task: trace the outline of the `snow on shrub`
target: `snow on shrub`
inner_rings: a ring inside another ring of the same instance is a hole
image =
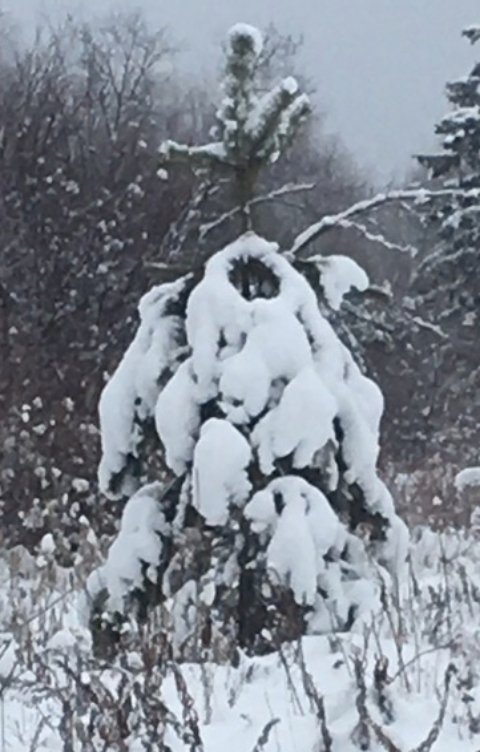
[[[321,313],[312,287],[273,244],[249,232],[208,260],[203,278],[187,292],[183,315],[166,304],[186,289],[186,280],[150,292],[141,304],[142,318],[138,333],[101,398],[103,456],[99,476],[104,491],[113,491],[109,479],[127,478],[131,456],[141,463],[136,416],[155,416],[160,447],[169,470],[168,480],[141,488],[126,505],[119,535],[112,547],[102,577],[110,593],[109,607],[121,612],[132,605],[132,598],[152,597],[151,587],[142,591],[142,582],[155,583],[154,600],[165,600],[175,614],[175,593],[195,592],[209,622],[208,647],[217,634],[230,637],[231,643],[260,653],[305,632],[350,627],[364,606],[370,607],[376,586],[375,566],[384,566],[393,573],[406,555],[407,533],[396,514],[390,494],[377,476],[376,467],[383,398],[375,384],[361,374],[352,357]],[[330,285],[335,267],[329,266]],[[187,342],[179,346],[184,331]]]

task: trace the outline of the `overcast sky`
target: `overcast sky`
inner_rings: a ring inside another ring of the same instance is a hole
[[[0,4],[24,24],[31,24],[42,11],[56,9],[98,13],[111,7],[143,7],[155,25],[169,25],[184,47],[183,63],[197,69],[213,67],[218,57],[218,43],[232,22],[243,21],[264,27],[272,20],[280,31],[303,34],[305,40],[303,58],[305,68],[317,86],[319,102],[328,115],[327,129],[338,133],[359,162],[383,181],[403,175],[411,163],[410,155],[433,146],[433,123],[447,110],[443,93],[445,81],[468,72],[478,51],[460,38],[461,29],[472,23],[480,23],[480,0],[142,0],[111,3],[107,0],[0,0]]]

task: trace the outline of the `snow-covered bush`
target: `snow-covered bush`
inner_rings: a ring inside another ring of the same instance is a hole
[[[237,647],[258,653],[274,649],[283,641],[308,633],[350,628],[360,614],[372,605],[378,581],[377,566],[394,573],[406,556],[406,529],[395,513],[391,496],[377,475],[376,466],[383,399],[378,387],[364,376],[322,312],[312,285],[330,306],[338,310],[344,295],[353,287],[363,291],[368,285],[367,276],[350,258],[315,258],[294,268],[295,260],[250,230],[187,276],[149,291],[140,304],[140,326],[119,367],[104,390],[100,404],[103,453],[99,471],[101,491],[116,498],[130,496],[124,510],[121,527],[104,567],[92,576],[89,589],[95,603],[93,620],[98,631],[109,612],[120,615],[137,603],[140,616],[149,603],[163,601],[173,620],[174,643],[180,655],[198,657],[200,648],[209,649],[216,659],[231,658]],[[219,141],[203,147],[184,147],[169,141],[163,152],[169,156],[234,171],[239,180],[238,197],[248,227],[253,176],[282,152],[309,106],[292,79],[286,79],[268,94],[257,95],[253,81],[260,45],[258,32],[241,24],[230,31],[227,57],[226,99],[219,110]]]

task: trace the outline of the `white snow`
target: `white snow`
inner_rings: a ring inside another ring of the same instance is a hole
[[[245,509],[245,516],[251,520],[253,529],[260,533],[268,531],[271,537],[267,552],[267,564],[271,572],[272,580],[291,587],[297,602],[303,604],[314,605],[317,588],[317,577],[326,569],[323,557],[330,548],[341,551],[347,536],[345,531],[324,495],[300,477],[287,476],[270,482],[265,489],[256,493]],[[277,511],[275,501],[281,510]]]
[[[463,139],[472,129],[477,130],[480,118],[480,107],[476,105],[468,107],[457,107],[442,118],[438,127],[438,132],[444,134],[450,134],[454,128],[454,133],[456,137]]]
[[[42,553],[47,555],[51,555],[55,552],[56,548],[55,541],[51,533],[46,533],[42,538],[40,542],[40,549]]]
[[[369,280],[366,273],[354,260],[349,257],[341,255],[334,255],[326,257],[315,256],[310,260],[316,263],[320,271],[322,285],[326,299],[332,309],[337,310],[340,308],[344,297],[352,288],[362,292],[368,289],[369,285]]]
[[[197,387],[192,375],[192,362],[188,359],[179,367],[174,376],[167,384],[158,397],[155,409],[155,423],[158,434],[165,448],[167,465],[178,475],[184,472],[193,457],[193,452],[200,425],[198,402],[195,398]]]
[[[189,709],[197,715],[204,752],[243,752],[254,749],[267,723],[276,720],[264,752],[320,749],[321,734],[316,707],[305,691],[308,676],[324,701],[327,726],[332,737],[332,752],[359,752],[352,737],[359,720],[355,705],[358,693],[354,678],[354,659],[361,656],[365,663],[368,713],[401,750],[415,750],[426,737],[439,713],[445,670],[452,659],[457,668],[440,733],[431,752],[471,752],[478,748],[478,736],[470,719],[479,716],[480,700],[477,679],[477,654],[478,608],[476,602],[460,598],[452,612],[455,641],[448,640],[448,632],[433,644],[431,616],[441,613],[429,593],[443,587],[444,577],[440,560],[443,551],[451,562],[452,593],[461,591],[460,565],[467,574],[468,582],[479,584],[479,561],[470,540],[453,540],[431,533],[428,540],[421,538],[412,555],[419,593],[413,600],[406,583],[401,593],[402,624],[401,653],[405,669],[399,663],[399,637],[380,614],[374,617],[375,639],[366,640],[363,633],[337,634],[333,642],[330,636],[309,636],[293,646],[282,645],[282,660],[277,653],[259,658],[241,656],[238,668],[210,663],[176,665],[175,670],[183,677],[191,702]],[[62,701],[68,690],[62,671],[51,666],[54,682],[50,695],[41,691],[42,683],[33,671],[26,671],[12,642],[6,671],[0,668],[3,677],[16,668],[15,680],[4,687],[2,733],[6,749],[18,752],[36,747],[39,752],[60,752],[65,748],[61,737]],[[120,675],[137,687],[143,682],[142,655],[134,651],[119,671],[107,670],[104,663],[88,661],[78,677],[84,686],[101,687],[116,701]],[[166,665],[158,696],[179,722],[177,734],[170,725],[164,741],[175,752],[184,752],[192,746],[181,740],[183,709],[170,661]],[[61,665],[80,646],[76,630],[63,619],[52,634],[33,633],[35,648],[43,658],[45,641]],[[385,693],[392,703],[393,721],[387,724],[381,715],[371,677],[378,658],[387,659],[389,680]],[[128,740],[128,750],[143,750],[142,734],[138,732]],[[182,619],[195,597],[191,584],[184,592]],[[371,731],[371,752],[383,749]],[[36,737],[38,726],[46,716],[50,720]],[[422,560],[427,552],[432,562],[427,568]],[[137,719],[141,705],[136,703],[132,721]],[[79,688],[75,692],[72,696],[74,708]],[[178,639],[188,637],[187,631]]]
[[[232,286],[226,277],[225,268],[214,256],[208,263],[204,278],[191,294],[188,301],[186,329],[189,343],[192,349],[192,366],[197,385],[199,399],[205,401],[216,395],[215,383],[219,376],[218,358],[220,350],[219,342],[221,335],[225,340],[225,345],[234,351],[239,349],[243,333],[248,326],[249,314],[248,304]]]
[[[308,619],[308,634],[330,633],[337,619],[340,625],[347,620],[350,607],[355,604],[358,614],[368,615],[378,602],[378,582],[373,578],[368,556],[360,540],[349,533],[338,519],[326,497],[317,489],[298,476],[285,476],[270,483],[267,488],[256,493],[245,509],[245,514],[251,521],[253,530],[268,537],[269,543],[266,556],[267,565],[272,582],[290,586],[298,603],[313,606],[313,610]],[[394,516],[386,544],[379,544],[379,560],[384,565],[391,566],[393,571],[401,574],[409,548],[408,530],[402,521]],[[348,562],[339,558],[346,546],[349,553]],[[318,592],[319,587],[328,593],[327,601]],[[380,568],[384,580],[389,581],[388,573]],[[352,577],[345,577],[345,570],[351,567]],[[328,551],[330,555],[328,560],[323,559]]]
[[[286,91],[292,96],[298,92],[299,86],[297,81],[294,77],[290,76],[282,80],[282,88]]]
[[[263,37],[259,29],[249,24],[240,22],[232,26],[228,32],[227,36],[230,48],[234,46],[235,42],[239,39],[247,38],[251,41],[252,49],[256,57],[261,55],[263,48]]]
[[[337,404],[335,398],[319,377],[312,365],[308,365],[297,374],[286,386],[278,404],[258,424],[253,432],[252,439],[258,453],[262,471],[269,475],[273,470],[273,460],[293,454],[293,466],[298,469],[311,464],[316,452],[324,447],[329,440],[334,440],[333,421],[337,412]]]
[[[64,628],[57,631],[50,639],[47,644],[47,649],[52,651],[63,652],[71,650],[76,646],[77,642],[76,636],[72,630],[67,628]]]
[[[159,379],[164,371],[176,366],[177,339],[182,326],[181,321],[177,316],[164,314],[169,303],[176,299],[183,289],[185,281],[181,279],[176,282],[155,287],[143,297],[139,305],[140,325],[135,337],[114,374],[103,390],[99,404],[102,444],[102,456],[98,472],[100,489],[107,495],[115,496],[110,487],[111,479],[123,470],[129,455],[136,457],[141,436],[138,422],[152,417],[156,401],[160,391]],[[119,495],[131,493],[135,490],[134,480],[126,478]]]
[[[165,488],[161,483],[153,483],[140,489],[127,503],[123,511],[120,530],[109,550],[107,560],[101,570],[98,585],[92,580],[90,591],[92,596],[102,583],[108,590],[111,611],[123,612],[125,607],[125,596],[136,587],[140,587],[143,583],[142,564],[150,565],[146,575],[154,582],[156,578],[156,568],[160,560],[162,548],[161,534],[168,534],[169,528],[161,511],[159,503]]]
[[[90,488],[90,482],[84,478],[79,477],[73,479],[71,484],[74,491],[83,494],[88,492]]]
[[[228,421],[212,418],[203,425],[194,453],[193,478],[193,503],[209,525],[224,525],[228,520],[230,504],[241,506],[245,502],[252,487],[247,476],[246,469],[251,459],[251,451],[249,443],[241,433]]]
[[[476,487],[480,487],[480,466],[478,467],[473,467],[465,468],[456,475],[455,480],[455,486],[458,492],[462,492],[469,488]]]
[[[262,138],[265,134],[265,129],[272,130],[272,124],[279,115],[279,114],[287,96],[289,101],[295,98],[299,89],[298,83],[294,77],[287,77],[278,84],[257,101],[256,101],[252,111],[249,116],[246,125],[246,131],[251,139],[255,141]]]
[[[291,380],[311,359],[310,348],[306,334],[300,323],[285,307],[283,301],[266,301],[258,300],[251,303],[251,315],[245,344],[239,353],[222,361],[221,366],[220,389],[222,397],[222,403],[233,422],[244,422],[257,415],[264,409],[268,401],[272,384],[279,379]]]

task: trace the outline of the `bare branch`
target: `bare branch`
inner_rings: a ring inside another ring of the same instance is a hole
[[[280,722],[280,718],[274,718],[268,722],[263,729],[261,734],[258,739],[252,752],[262,752],[265,748],[268,742],[270,735],[271,730]]]
[[[456,670],[452,663],[447,668],[444,678],[444,688],[443,695],[440,706],[439,714],[428,735],[423,742],[412,750],[412,752],[430,752],[433,746],[436,742],[442,728],[445,717],[449,696],[451,680]]]

